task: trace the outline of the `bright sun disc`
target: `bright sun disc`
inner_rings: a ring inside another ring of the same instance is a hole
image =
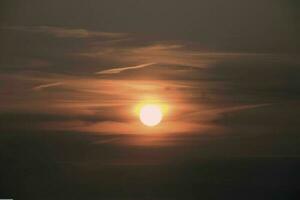
[[[140,119],[143,124],[150,127],[158,125],[161,122],[162,118],[162,111],[160,107],[161,106],[151,104],[147,104],[142,107],[140,111]]]

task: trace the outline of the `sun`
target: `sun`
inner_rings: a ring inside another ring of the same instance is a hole
[[[163,113],[161,108],[159,105],[151,104],[147,104],[143,106],[142,107],[140,110],[139,116],[142,123],[147,126],[152,127],[157,125],[161,122],[163,115]]]

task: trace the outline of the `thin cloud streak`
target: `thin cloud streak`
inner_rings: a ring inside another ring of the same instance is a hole
[[[55,82],[53,83],[45,84],[37,86],[33,88],[32,89],[36,91],[39,91],[47,88],[59,86],[63,84],[62,82]]]
[[[104,74],[116,74],[120,73],[124,71],[143,68],[157,64],[155,63],[144,63],[146,64],[141,64],[139,65],[126,67],[114,68],[110,69],[97,72],[95,74],[101,75]]]
[[[75,29],[63,27],[49,26],[13,26],[9,27],[3,27],[0,29],[7,30],[25,31],[29,32],[42,33],[50,34],[56,37],[61,38],[90,38],[94,37],[113,38],[121,38],[128,35],[129,34],[122,33],[104,32],[96,31],[92,31],[84,29]]]

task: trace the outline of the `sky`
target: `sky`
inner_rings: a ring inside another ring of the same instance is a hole
[[[297,197],[300,160],[299,120],[300,108],[300,73],[299,2],[295,0],[184,0],[147,1],[143,0],[75,0],[29,1],[1,0],[0,5],[0,175],[0,198],[31,199],[127,199],[158,199],[292,199]],[[145,127],[138,119],[136,107],[145,102],[152,102],[167,107],[162,121],[156,128]]]

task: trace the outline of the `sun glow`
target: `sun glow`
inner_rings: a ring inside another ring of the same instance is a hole
[[[144,125],[152,127],[157,125],[161,122],[163,115],[161,107],[159,105],[151,104],[147,104],[143,106],[142,105],[139,116],[141,121]]]

